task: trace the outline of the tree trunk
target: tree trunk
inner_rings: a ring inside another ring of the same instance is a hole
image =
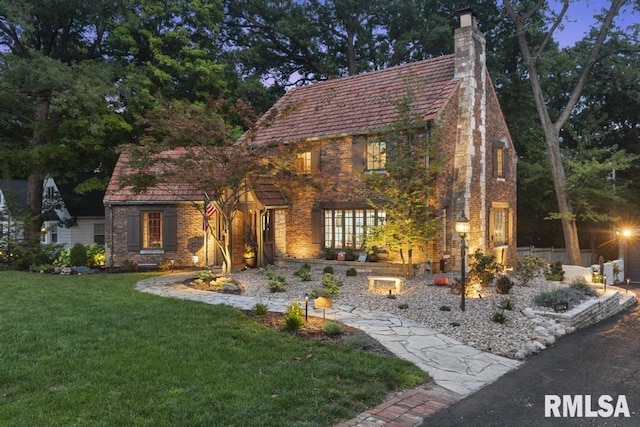
[[[33,166],[27,181],[27,214],[25,218],[24,235],[24,245],[28,248],[36,248],[40,243],[41,238],[42,214],[42,204],[44,175],[40,164]],[[35,125],[31,145],[32,148],[47,145],[48,116],[51,96],[49,92],[36,94],[35,101]]]
[[[566,185],[566,177],[564,168],[562,162],[559,144],[559,134],[553,129],[548,129],[545,125],[545,143],[548,154],[558,206],[558,210],[560,214],[567,259],[566,263],[570,265],[582,265],[581,260],[581,255],[575,216],[573,212],[568,189]]]

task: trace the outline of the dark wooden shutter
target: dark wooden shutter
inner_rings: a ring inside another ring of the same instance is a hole
[[[163,229],[163,249],[167,251],[177,251],[177,213],[175,209],[171,208],[172,209],[166,209],[163,213],[162,223]]]
[[[140,224],[140,212],[136,210],[136,211],[127,212],[126,221],[127,245],[127,251],[139,251],[141,243]]]
[[[360,172],[364,171],[365,167],[365,141],[361,138],[353,138],[352,143],[352,166],[354,172]]]
[[[321,244],[322,240],[323,231],[322,226],[322,210],[318,208],[314,208],[311,212],[311,244]]]
[[[316,147],[311,150],[311,172],[317,172],[321,170],[320,156],[321,152],[320,153],[320,148]]]

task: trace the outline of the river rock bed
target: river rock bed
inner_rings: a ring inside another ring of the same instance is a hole
[[[449,286],[434,286],[432,275],[424,275],[405,282],[402,293],[392,298],[384,294],[375,294],[369,291],[367,275],[347,276],[344,269],[335,269],[334,278],[342,283],[339,294],[333,298],[334,305],[350,306],[365,309],[392,313],[415,321],[477,349],[512,358],[522,359],[529,355],[534,354],[553,344],[557,338],[573,332],[573,328],[564,328],[551,321],[535,315],[531,308],[541,309],[533,301],[538,294],[567,284],[537,279],[524,286],[516,284],[507,296],[496,294],[493,287],[482,288],[481,298],[466,298],[466,311],[460,309],[461,296],[453,293]],[[268,287],[269,280],[259,269],[250,269],[237,272],[232,275],[243,285],[245,295],[264,297],[266,303],[268,298],[290,299],[298,302],[315,289],[322,288],[323,267],[311,266],[311,281],[303,281],[293,274],[295,270],[290,267],[275,267],[274,272],[286,278],[285,292],[271,293]],[[513,306],[513,310],[502,310],[498,304],[508,298]],[[496,312],[503,313],[506,318],[504,323],[498,323],[491,319]]]

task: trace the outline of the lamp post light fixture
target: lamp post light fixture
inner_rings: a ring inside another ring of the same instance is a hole
[[[464,211],[462,211],[459,218],[456,221],[455,226],[455,230],[461,238],[461,300],[460,307],[462,311],[465,311],[466,275],[466,267],[465,263],[466,253],[466,247],[465,240],[470,229],[470,225],[469,220],[465,215]]]
[[[307,293],[306,292],[304,297],[305,303],[305,321],[308,321],[308,312],[309,294]]]

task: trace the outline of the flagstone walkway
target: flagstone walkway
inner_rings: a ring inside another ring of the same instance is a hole
[[[344,305],[337,305],[325,311],[309,308],[309,314],[328,318],[360,329],[377,340],[398,357],[410,361],[433,377],[434,383],[403,392],[384,403],[361,414],[352,420],[341,423],[339,427],[358,426],[416,426],[427,416],[474,392],[515,368],[519,367],[522,362],[478,350],[428,328],[414,321],[390,313],[366,310]],[[250,311],[259,302],[268,305],[270,311],[285,312],[291,301],[277,298],[261,298],[196,290],[183,285],[183,280],[192,277],[194,273],[179,273],[146,279],[137,283],[136,288],[140,291],[168,297],[197,301],[209,304],[223,304]]]

